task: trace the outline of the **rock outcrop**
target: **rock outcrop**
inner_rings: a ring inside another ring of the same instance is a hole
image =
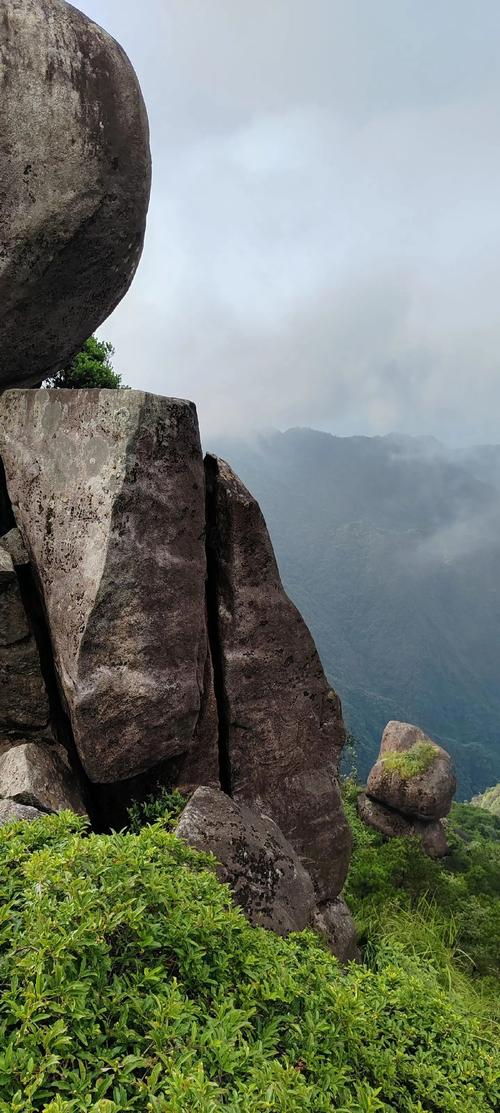
[[[272,930],[281,935],[304,929],[310,921],[315,905],[314,887],[310,878],[291,846],[273,821],[232,800],[224,792],[201,786],[194,794],[181,815],[176,830],[177,835],[195,849],[214,855],[220,864],[217,870],[219,879],[229,884],[236,901],[252,924]]]
[[[60,685],[71,721],[77,751],[90,780],[101,783],[127,779],[174,755],[187,754],[197,746],[203,753],[203,783],[211,782],[217,764],[215,706],[204,685],[211,682],[205,609],[204,474],[195,407],[191,403],[128,391],[7,391],[0,399],[0,446],[10,498],[39,582],[52,641]]]
[[[2,91],[0,110],[0,387],[35,384],[61,368],[124,296],[137,267],[143,243],[151,176],[147,114],[135,74],[122,48],[104,31],[65,0],[3,0],[0,24],[0,70]]]
[[[378,760],[370,772],[367,784],[368,796],[410,817],[436,820],[448,815],[456,788],[456,779],[452,762],[449,754],[417,727],[406,723],[390,722],[384,731]]]
[[[218,690],[220,738],[224,786],[234,798],[273,818],[295,849],[314,880],[320,900],[337,896],[344,882],[350,854],[351,835],[342,810],[337,776],[339,758],[345,739],[340,702],[326,680],[313,640],[300,614],[284,593],[267,528],[258,505],[225,461],[207,457],[207,516],[213,658]]]
[[[439,858],[449,853],[445,831],[440,821],[449,813],[456,788],[456,779],[452,761],[448,753],[418,728],[410,724],[392,721],[387,726],[384,732],[379,756],[368,777],[366,792],[358,797],[358,811],[364,822],[386,837],[410,836],[419,838],[423,849],[430,857]]]
[[[340,897],[321,905],[317,905],[314,884],[293,848],[273,821],[243,804],[238,804],[222,792],[206,787],[199,787],[180,816],[175,832],[193,848],[212,855],[218,860],[217,874],[231,889],[235,900],[251,923],[269,929],[281,935],[311,927],[319,933],[328,947],[343,964],[359,958],[354,921],[345,901]]]
[[[41,743],[22,744],[12,748],[0,757],[0,796],[17,804],[27,805],[45,812],[56,812],[68,809],[85,816],[86,811],[65,752],[60,746]]]

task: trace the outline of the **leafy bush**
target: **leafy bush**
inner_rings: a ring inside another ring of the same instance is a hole
[[[382,761],[386,769],[391,772],[397,772],[404,781],[424,773],[431,767],[437,756],[437,750],[430,742],[418,741],[411,746],[407,751],[390,751],[382,755]]]
[[[344,971],[308,931],[285,940],[250,926],[231,902],[229,891],[216,880],[211,861],[190,850],[159,822],[135,834],[88,835],[81,819],[68,814],[0,830],[0,1113],[218,1113],[303,1113],[399,1111],[403,1113],[481,1113],[499,1108],[500,1094],[496,1049],[475,1018],[463,1016],[433,979],[379,954],[377,970],[353,965]]]
[[[150,794],[145,801],[135,801],[128,810],[129,822],[129,830],[137,835],[143,826],[162,820],[168,829],[172,829],[187,803],[187,798],[176,789],[170,790],[163,786],[158,786],[157,791]]]

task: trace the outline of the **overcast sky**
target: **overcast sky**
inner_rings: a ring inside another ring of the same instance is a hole
[[[272,426],[309,425],[339,433],[432,433],[450,442],[500,442],[500,2],[489,0],[80,0],[80,5],[122,43],[137,69],[149,111],[154,165],[154,182],[145,250],[138,274],[126,299],[100,331],[116,345],[115,365],[130,385],[195,400],[204,434],[212,440],[217,433]]]

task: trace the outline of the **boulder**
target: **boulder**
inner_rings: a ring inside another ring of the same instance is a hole
[[[353,961],[360,962],[361,956],[357,943],[357,933],[355,924],[350,911],[343,897],[339,897],[318,907],[312,919],[311,926],[321,935],[331,952],[344,964]]]
[[[10,554],[0,546],[0,737],[6,732],[46,728],[49,720],[49,706],[36,643],[28,622],[21,596],[17,578]]]
[[[181,814],[175,833],[193,848],[214,855],[220,863],[217,872],[220,880],[229,884],[233,892],[234,898],[252,924],[266,928],[282,935],[303,929],[309,922],[315,906],[314,888],[311,880],[291,846],[273,821],[232,800],[222,792],[208,787],[199,787]]]
[[[406,723],[390,722],[384,731],[378,760],[370,772],[367,784],[367,793],[371,798],[394,809],[407,816],[425,819],[439,819],[448,815],[456,788],[456,779],[453,764],[449,754],[417,727]]]
[[[48,745],[40,742],[17,746],[0,756],[0,798],[8,800],[47,812],[56,812],[68,809],[82,815],[87,814],[74,776],[69,765],[66,753],[61,747]]]
[[[151,175],[147,115],[136,76],[122,48],[104,31],[65,0],[3,0],[0,24],[0,73],[3,81],[0,108],[0,386],[38,384],[50,374],[61,369],[123,297],[133,277],[142,251]]]
[[[226,463],[210,455],[206,461],[207,485],[207,528],[209,571],[209,599],[213,658],[219,710],[219,732],[224,788],[237,800],[272,818],[295,849],[315,881],[319,900],[334,898],[342,888],[350,861],[351,835],[342,808],[337,775],[339,758],[345,739],[340,701],[326,680],[316,648],[303,619],[284,592],[268,532],[258,504]]]
[[[0,537],[0,549],[9,554],[15,567],[20,567],[29,564],[29,557],[20,532],[17,528],[13,528]]]
[[[187,755],[197,747],[197,775],[207,783],[217,765],[217,727],[211,683],[205,604],[206,581],[204,475],[195,405],[129,390],[6,391],[0,398],[0,446],[12,508],[26,543],[41,592],[53,646],[56,668],[80,759],[91,781],[106,783],[128,779],[175,755]]]
[[[446,834],[442,823],[438,820],[431,820],[427,821],[405,817],[400,813],[381,804],[362,793],[358,798],[357,805],[359,815],[363,822],[387,838],[413,837],[419,839],[423,850],[429,857],[436,859],[446,856],[449,852]]]
[[[12,823],[24,821],[31,822],[44,817],[45,813],[32,807],[19,804],[11,800],[0,800],[0,827]]]

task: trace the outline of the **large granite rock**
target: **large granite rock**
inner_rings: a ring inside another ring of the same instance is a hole
[[[222,792],[208,787],[199,787],[181,814],[175,833],[193,848],[214,855],[219,862],[218,877],[232,888],[235,900],[252,924],[266,928],[282,935],[305,928],[309,922],[315,906],[314,888],[311,880],[291,846],[273,821],[259,815],[244,805],[235,802]]]
[[[10,554],[0,546],[0,748],[13,733],[34,730],[38,731],[47,728],[49,720],[49,708],[47,695],[41,671],[38,649],[29,625],[21,596],[17,578]]]
[[[204,472],[194,404],[130,391],[6,391],[0,398],[0,450],[13,509],[37,575],[53,644],[56,667],[81,761],[91,781],[112,782],[132,777],[175,755],[187,755],[198,746],[197,776],[206,783],[217,763],[215,710],[212,696],[205,611]],[[205,762],[208,774],[200,776]]]
[[[65,751],[59,746],[50,746],[43,743],[30,743],[15,747],[0,757],[0,798],[48,812],[56,812],[68,809],[85,816],[86,811]]]
[[[150,187],[150,161],[147,117],[139,86],[130,62],[112,38],[77,9],[61,0],[3,0],[0,23],[0,342],[0,387],[36,383],[60,369],[123,297],[136,270],[142,248]]]
[[[273,818],[299,855],[314,880],[320,901],[337,896],[347,873],[351,843],[350,832],[343,813],[337,777],[338,761],[345,739],[340,702],[327,683],[314,643],[301,617],[284,592],[267,529],[259,506],[227,464],[211,456],[206,459],[207,483],[209,575],[213,657],[218,701],[224,787],[236,799]]]
[[[410,724],[393,721],[388,724],[383,735],[379,757],[371,771],[367,783],[367,792],[369,796],[409,817],[436,820],[448,815],[456,788],[456,779],[453,764],[448,753],[434,742],[417,727]]]
[[[374,800],[363,793],[358,796],[357,804],[359,816],[366,825],[371,827],[386,838],[394,838],[409,837],[418,838],[425,853],[430,857],[436,859],[446,856],[449,852],[446,834],[442,823],[438,820],[423,820],[407,817],[396,811]]]

